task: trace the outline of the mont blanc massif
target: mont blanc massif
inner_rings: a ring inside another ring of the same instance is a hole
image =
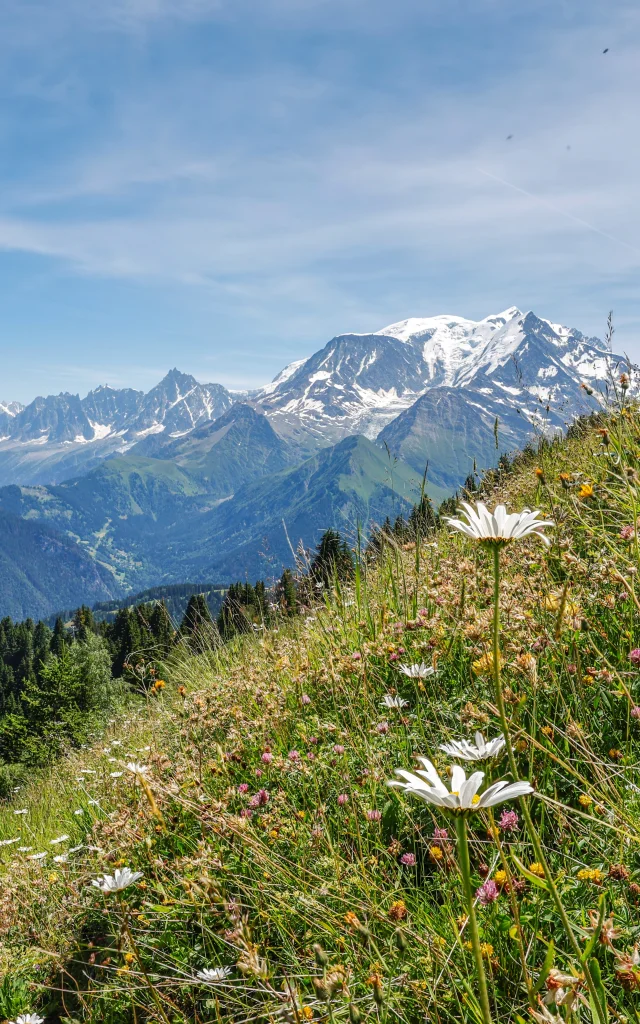
[[[298,545],[313,546],[328,526],[354,539],[357,530],[407,512],[418,498],[427,464],[427,491],[435,505],[454,492],[472,471],[494,466],[500,454],[513,451],[541,434],[565,429],[575,417],[597,408],[621,359],[604,342],[514,308],[476,322],[455,315],[408,319],[371,334],[340,334],[310,358],[288,365],[271,383],[255,391],[231,393],[218,383],[204,384],[175,369],[148,393],[102,386],[82,398],[69,394],[36,398],[29,406],[0,401],[0,616],[43,616],[78,604],[107,600],[159,584],[275,576],[292,563]]]

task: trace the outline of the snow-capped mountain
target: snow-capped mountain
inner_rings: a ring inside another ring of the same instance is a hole
[[[37,398],[25,407],[15,403],[4,403],[0,408],[0,485],[11,483],[48,483],[59,482],[93,467],[96,463],[113,454],[126,452],[140,439],[150,434],[162,434],[167,438],[180,436],[222,415],[234,402],[233,396],[219,384],[201,384],[193,377],[174,369],[147,394],[131,389],[115,389],[107,385],[94,389],[83,400],[77,395],[63,394]]]
[[[617,361],[603,342],[513,307],[477,322],[454,315],[407,319],[370,334],[346,334],[334,338],[320,351],[302,363],[294,364],[253,396],[280,433],[310,447],[326,445],[352,433],[362,433],[373,439],[381,430],[429,390],[439,387],[469,389],[476,393],[476,401],[517,413],[532,425],[550,416],[559,427],[588,404],[582,384],[602,388],[611,365]]]
[[[60,482],[87,470],[106,457],[127,452],[134,445],[158,435],[158,451],[174,437],[187,437],[193,430],[222,416],[236,400],[248,401],[265,414],[274,429],[300,459],[356,433],[384,441],[416,467],[437,449],[444,474],[442,486],[456,486],[462,464],[473,463],[473,445],[480,446],[480,461],[495,456],[494,423],[500,421],[502,451],[523,443],[535,430],[565,427],[576,415],[595,406],[615,365],[622,361],[600,340],[513,307],[478,321],[454,315],[406,319],[370,334],[340,334],[311,357],[288,364],[271,383],[253,392],[232,394],[219,384],[202,384],[175,369],[147,394],[130,389],[97,388],[84,398],[67,394],[37,398],[26,407],[7,402],[0,404],[0,485]]]
[[[19,402],[6,402],[0,401],[0,440],[9,434],[11,422],[23,407]]]

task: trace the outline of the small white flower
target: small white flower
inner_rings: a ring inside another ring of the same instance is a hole
[[[94,775],[98,773],[94,770],[88,769],[80,769],[80,774]]]
[[[62,854],[53,857],[54,863],[63,864],[68,862],[68,854]]]
[[[27,859],[35,861],[40,861],[44,860],[47,856],[47,852],[43,852],[39,853],[30,855]]]
[[[23,808],[25,809],[14,810],[13,814],[18,815],[26,815],[28,812],[28,808]]]
[[[458,511],[467,521],[449,517],[445,520],[449,526],[476,541],[489,544],[503,544],[534,535],[549,547],[550,541],[542,531],[544,527],[555,525],[552,521],[538,521],[537,517],[541,514],[539,510],[532,511],[525,508],[522,512],[508,514],[505,505],[499,504],[491,514],[484,503],[478,502],[475,509],[466,502],[461,502],[462,508]]]
[[[14,844],[20,841],[20,837],[16,837],[18,838],[7,839],[0,841],[0,846],[6,846]]]
[[[208,968],[197,972],[197,978],[205,983],[214,984],[224,981],[231,973],[231,969],[227,967],[218,967],[214,968]]]
[[[50,845],[57,845],[61,843],[69,840],[69,835],[64,834],[50,841]]]
[[[81,809],[78,809],[73,812],[75,816],[80,816],[84,814],[85,813],[83,808],[79,808]]]
[[[33,848],[30,846],[22,846],[18,848],[18,852],[25,853],[30,852]]]
[[[399,768],[395,773],[407,781],[390,780],[387,784],[391,787],[402,789],[405,793],[416,796],[431,805],[455,812],[469,812],[495,806],[506,801],[532,793],[533,789],[529,782],[523,781],[511,783],[502,780],[492,784],[479,796],[478,791],[484,779],[485,772],[476,772],[467,779],[463,767],[454,764],[451,769],[450,790],[445,786],[431,761],[426,758],[417,758],[423,766],[424,770],[418,770],[415,774]]]
[[[147,775],[150,770],[148,766],[140,764],[136,762],[130,762],[125,766],[129,771],[137,777],[143,777]]]
[[[111,746],[113,747],[117,747],[122,745],[122,741],[114,740],[111,742]]]
[[[404,664],[398,665],[398,670],[410,678],[419,678],[423,679],[435,674],[435,670],[432,666],[428,666],[424,663],[410,665]]]
[[[398,696],[394,696],[390,694],[386,694],[381,702],[381,706],[390,709],[401,709],[407,706],[409,702]]]
[[[44,1024],[45,1019],[37,1014],[33,1013],[28,1013],[26,1014],[20,1014],[15,1021],[8,1022],[10,1024]]]
[[[439,749],[453,757],[459,758],[466,761],[478,761],[485,760],[498,756],[506,743],[502,734],[487,742],[478,730],[475,734],[475,744],[465,739],[458,741],[453,741],[448,744],[441,744]]]
[[[115,779],[121,777],[124,773],[121,771],[115,771],[110,773],[110,777]]]
[[[143,877],[143,872],[133,871],[127,867],[115,870],[113,877],[109,875],[104,875],[92,880],[92,886],[96,887],[104,893],[115,893],[123,890]]]
[[[69,849],[68,854],[73,854],[83,849],[83,845],[79,845]]]

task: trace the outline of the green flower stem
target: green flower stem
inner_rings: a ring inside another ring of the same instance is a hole
[[[587,963],[582,963],[582,952],[564,907],[527,804],[524,798],[520,798],[519,803],[537,860],[543,867],[546,883],[568,939],[575,955],[583,968],[597,1018],[600,1024],[606,1024],[600,1002],[600,998]],[[518,771],[506,716],[501,682],[500,663],[500,548],[498,544],[493,544],[494,578],[493,651],[493,672],[496,700],[510,767],[514,781],[518,781]]]
[[[122,917],[122,926],[131,946],[141,972],[161,1018],[167,1024],[171,1024],[165,1012],[160,999],[156,990],[152,983],[147,971],[139,949],[128,923],[128,912],[121,895],[122,894],[118,894],[118,901],[119,907]]]
[[[478,978],[479,998],[484,1024],[492,1024],[492,1020],[485,972],[481,949],[474,903],[474,895],[471,877],[471,869],[467,831],[467,824],[466,815],[461,814],[454,816],[458,841],[458,856],[467,907],[472,946]]]

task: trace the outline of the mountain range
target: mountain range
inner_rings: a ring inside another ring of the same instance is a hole
[[[598,407],[621,360],[605,342],[513,308],[476,322],[455,315],[407,319],[371,334],[343,334],[307,359],[290,364],[269,384],[255,391],[231,392],[218,384],[203,384],[174,368],[150,393],[101,386],[83,398],[68,394],[38,398],[25,407],[15,402],[0,402],[0,511],[6,516],[52,532],[96,568],[96,577],[78,572],[78,600],[117,598],[128,591],[193,579],[278,575],[300,545],[314,545],[323,529],[333,525],[353,538],[358,528],[407,511],[417,498],[426,466],[428,492],[436,503],[459,487],[472,470],[493,466],[501,453],[519,448],[534,435],[564,429],[576,416]],[[0,598],[0,615],[19,586],[20,570],[13,565],[12,584]],[[61,601],[53,581],[48,592],[52,607],[70,606],[68,586]],[[0,559],[17,541],[0,530]],[[42,533],[41,546],[45,563],[48,549]]]

